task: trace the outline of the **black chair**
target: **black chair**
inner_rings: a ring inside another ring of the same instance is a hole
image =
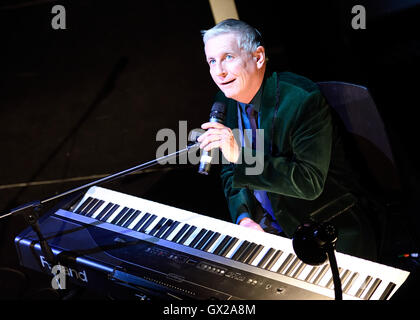
[[[399,175],[385,128],[383,122],[374,102],[367,88],[358,85],[342,82],[330,81],[332,82],[318,82],[318,86],[329,104],[339,116],[346,130],[350,135],[354,143],[355,149],[359,154],[354,156],[359,156],[366,166],[368,170],[368,175],[377,183],[373,186],[380,188],[382,193],[389,193],[398,192],[401,187]]]
[[[401,196],[402,192],[401,181],[383,121],[367,88],[362,86],[343,82],[330,81],[317,83],[323,95],[333,110],[333,114],[340,119],[345,136],[345,146],[347,150],[348,157],[360,175],[360,181],[370,200],[374,201],[380,211],[375,214],[379,217],[379,226],[380,246],[379,251],[381,256],[384,249],[384,244],[387,234],[387,222],[391,213],[397,215],[401,207]]]

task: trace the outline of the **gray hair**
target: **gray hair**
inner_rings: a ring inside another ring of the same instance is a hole
[[[238,47],[250,53],[254,52],[259,46],[264,46],[261,35],[259,31],[248,24],[242,21],[234,19],[227,19],[220,22],[210,29],[201,31],[203,38],[204,45],[209,39],[222,34],[230,33],[234,33],[237,35],[238,43]]]

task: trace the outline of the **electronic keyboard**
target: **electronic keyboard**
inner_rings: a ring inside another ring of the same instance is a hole
[[[247,228],[228,222],[100,187],[90,188],[79,200],[48,213],[40,219],[40,227],[59,264],[65,267],[67,278],[78,285],[102,292],[127,290],[133,296],[150,296],[166,299],[274,300],[335,299],[330,263],[314,266],[303,263],[295,254],[290,239]],[[389,300],[409,276],[409,272],[338,252],[336,256],[342,285],[343,299],[370,300]],[[53,262],[47,260],[32,229],[28,228],[14,239],[20,262],[23,266],[49,274],[53,277]]]

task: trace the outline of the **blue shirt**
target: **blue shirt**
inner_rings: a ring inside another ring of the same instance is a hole
[[[260,112],[262,93],[262,85],[259,90],[249,104],[242,103],[238,102],[238,127],[243,134],[244,129],[252,129],[251,125],[246,108],[249,106],[253,107],[258,114],[257,121],[257,126],[260,127]],[[273,218],[275,220],[272,207],[266,191],[262,190],[254,190],[254,195],[259,202],[262,206]],[[244,212],[239,215],[236,221],[237,224],[245,217],[251,218],[249,212]],[[242,138],[242,147],[244,144],[246,139]]]

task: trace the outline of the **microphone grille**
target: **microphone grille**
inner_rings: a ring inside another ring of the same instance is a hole
[[[214,102],[214,103],[211,110],[212,111],[225,112],[226,107],[225,103],[221,102]]]
[[[217,118],[223,121],[225,119],[225,115],[226,107],[225,103],[221,102],[214,102],[214,103],[211,109],[210,117],[213,118]]]

